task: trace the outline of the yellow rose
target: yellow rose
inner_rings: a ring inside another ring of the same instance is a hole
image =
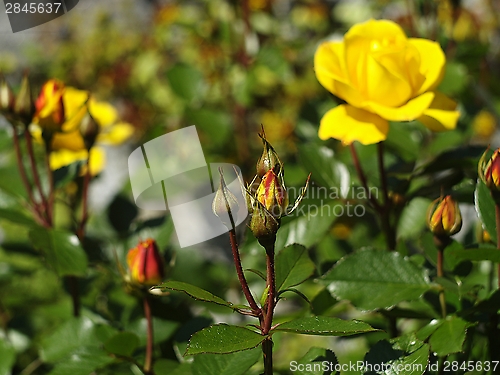
[[[442,94],[434,91],[442,78],[445,65],[445,56],[438,43],[423,39],[407,38],[400,26],[389,20],[370,20],[364,23],[353,26],[345,35],[343,41],[328,41],[321,44],[316,52],[314,62],[315,71],[318,81],[330,92],[347,102],[332,109],[325,114],[320,123],[319,135],[320,139],[336,138],[347,144],[358,141],[364,144],[372,144],[385,140],[389,129],[388,121],[409,121],[417,119],[432,131],[441,131],[455,128],[459,115],[456,110],[456,103]]]
[[[105,167],[105,152],[99,145],[117,145],[124,142],[132,136],[134,129],[132,125],[119,121],[116,109],[108,103],[96,101],[87,91],[79,90],[72,87],[65,87],[61,93],[64,110],[64,118],[60,131],[53,133],[51,144],[50,165],[53,170],[66,166],[77,161],[84,161],[90,156],[89,164],[92,175],[98,174]],[[96,145],[92,147],[89,154],[79,127],[88,111],[99,127],[99,131],[96,141]],[[33,136],[41,141],[41,128],[44,124],[35,116],[34,122],[40,126],[33,130]],[[46,107],[51,109],[50,114],[55,106]]]

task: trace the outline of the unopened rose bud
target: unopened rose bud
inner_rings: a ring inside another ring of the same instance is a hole
[[[95,143],[96,140],[99,133],[99,126],[87,110],[87,113],[82,120],[79,129],[81,134],[84,140],[85,146],[87,150],[90,150]]]
[[[286,189],[275,171],[271,169],[263,176],[260,184],[257,190],[256,195],[257,200],[274,216],[279,218],[285,213],[289,203]]]
[[[35,107],[33,102],[31,90],[31,86],[27,75],[25,75],[22,81],[20,90],[15,102],[14,109],[15,114],[17,114],[22,122],[26,125],[28,125],[31,123],[33,116],[35,112]]]
[[[487,161],[488,149],[483,154],[478,165],[478,172],[479,176],[488,188],[493,192],[500,191],[500,149],[496,149],[493,154]]]
[[[253,208],[252,215],[250,221],[249,226],[252,232],[255,237],[264,248],[266,248],[270,245],[274,244],[276,238],[276,234],[280,226],[280,219],[275,217],[260,204],[257,201]]]
[[[261,135],[264,146],[264,149],[260,159],[257,163],[256,167],[257,171],[257,175],[262,178],[267,172],[273,169],[278,165],[282,166],[282,164],[275,150],[266,139],[265,135]]]
[[[13,111],[15,103],[15,97],[13,92],[9,85],[3,77],[0,77],[0,112],[3,113],[9,113]]]
[[[455,201],[448,195],[437,199],[431,203],[428,212],[427,224],[433,234],[437,236],[443,236],[448,237],[459,232],[462,226],[462,220],[460,210],[457,202]]]
[[[159,252],[156,242],[152,239],[148,239],[141,242],[134,248],[129,251],[127,255],[127,262],[132,282],[146,286],[151,286],[160,284],[164,277],[164,267],[163,260]]]
[[[38,123],[43,130],[51,132],[62,130],[61,129],[65,121],[65,111],[63,99],[63,95],[65,87],[63,83],[52,78],[43,85],[39,95],[35,102],[35,106],[36,110],[35,114],[34,121]]]
[[[212,203],[212,209],[215,215],[219,217],[224,224],[230,229],[234,229],[234,224],[233,217],[234,213],[237,213],[239,209],[239,205],[237,200],[233,193],[229,190],[226,184],[221,170],[219,170],[220,174],[220,184]],[[228,217],[230,222],[226,222]]]

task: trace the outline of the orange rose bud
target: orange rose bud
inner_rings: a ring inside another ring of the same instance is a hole
[[[51,79],[44,84],[35,103],[36,112],[35,113],[35,120],[44,130],[55,131],[60,130],[65,121],[65,113],[63,101],[64,85],[63,83],[55,79]]]
[[[151,286],[160,284],[164,277],[164,265],[156,243],[153,239],[148,239],[141,242],[134,248],[129,251],[127,255],[127,264],[128,264],[132,281],[147,286]]]
[[[500,149],[497,149],[488,161],[486,160],[488,151],[487,149],[484,154],[483,154],[479,162],[478,169],[478,174],[482,180],[491,191],[500,191]]]
[[[462,226],[462,220],[460,210],[457,202],[453,200],[451,196],[441,197],[432,202],[429,208],[427,223],[432,233],[438,236],[444,236],[448,237],[459,232]]]

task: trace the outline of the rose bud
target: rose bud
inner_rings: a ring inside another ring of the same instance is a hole
[[[500,149],[496,149],[491,157],[487,160],[488,149],[484,152],[479,162],[478,167],[478,173],[480,178],[491,191],[500,191]]]
[[[15,97],[13,92],[9,85],[3,77],[0,77],[0,112],[4,113],[8,113],[12,111],[14,107],[15,101]]]
[[[27,127],[31,123],[33,116],[35,112],[35,107],[33,102],[31,90],[31,86],[27,75],[25,75],[22,81],[20,91],[16,99],[14,107],[14,111],[24,123]]]
[[[44,84],[36,101],[35,104],[36,111],[34,121],[38,123],[42,129],[49,131],[57,131],[61,129],[65,121],[65,112],[63,100],[64,84],[58,80],[52,79]]]
[[[444,236],[448,237],[459,232],[462,226],[462,220],[460,210],[457,202],[453,200],[451,196],[441,197],[432,202],[429,208],[427,222],[428,226],[433,234],[437,236]]]
[[[127,263],[132,281],[138,284],[149,286],[157,285],[164,279],[164,267],[163,260],[159,252],[156,242],[152,239],[148,239],[141,242],[134,248],[129,251],[127,255]]]

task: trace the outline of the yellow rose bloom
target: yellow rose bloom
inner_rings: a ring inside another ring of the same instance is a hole
[[[105,166],[105,152],[99,145],[116,145],[122,143],[132,136],[134,129],[132,125],[118,121],[118,115],[116,109],[108,103],[96,101],[89,92],[65,86],[62,96],[65,118],[60,130],[54,133],[52,137],[50,159],[50,165],[53,170],[61,168],[77,161],[85,161],[89,154],[79,127],[84,117],[88,111],[99,127],[99,132],[96,141],[96,145],[90,149],[90,170],[92,175],[98,174]],[[36,138],[41,139],[41,129],[37,128],[33,133]],[[43,124],[38,122],[36,116],[33,122],[43,128]]]
[[[324,140],[331,138],[339,139],[347,145],[357,140],[363,144],[372,144],[385,140],[389,129],[389,121],[409,121],[417,119],[432,131],[441,131],[455,128],[459,115],[456,110],[456,103],[442,94],[434,91],[442,78],[445,65],[445,56],[439,44],[425,39],[407,38],[400,26],[389,20],[370,20],[364,23],[353,26],[345,35],[343,41],[328,41],[321,44],[315,53],[314,66],[317,79],[328,91],[347,102],[328,111],[321,120],[319,131],[319,137]]]

